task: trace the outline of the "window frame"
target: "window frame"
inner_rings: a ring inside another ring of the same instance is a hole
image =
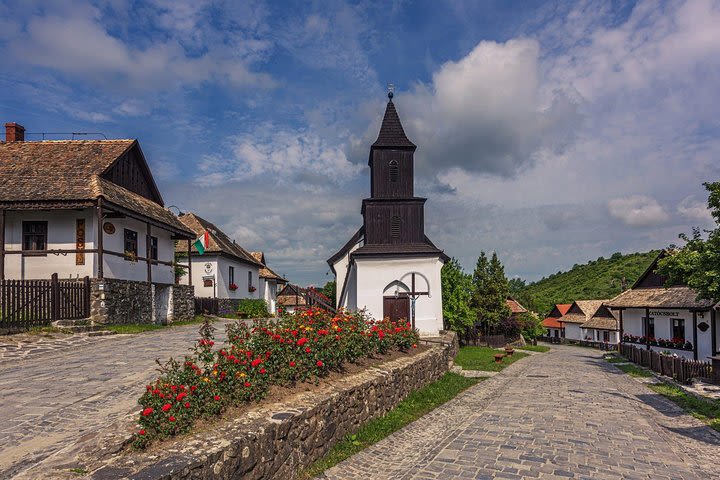
[[[47,253],[34,253],[37,252],[41,252],[48,249],[48,221],[39,220],[32,220],[30,221],[23,221],[21,226],[22,230],[22,242],[21,247],[23,252],[27,251],[30,253],[23,253],[24,256],[47,256]],[[42,226],[42,232],[30,232],[26,231],[32,226]],[[38,244],[37,242],[38,238],[42,240],[43,244],[43,248],[38,248]],[[27,238],[31,238],[35,239],[31,243],[28,249]]]
[[[671,339],[678,338],[683,339],[681,340],[686,341],[685,334],[685,319],[677,318],[673,318],[671,326]],[[682,330],[682,335],[676,335],[676,329],[679,328]],[[680,325],[676,325],[677,322]]]
[[[146,257],[152,261],[158,261],[158,237],[153,236],[149,236],[149,243],[148,241],[149,250]]]
[[[130,258],[128,258],[128,253],[133,254],[137,259],[138,253],[138,232],[134,230],[128,228],[124,228],[123,242],[124,244],[123,251],[126,260],[133,260]],[[134,242],[134,249],[129,247],[128,240],[129,242],[128,235],[131,234],[130,242],[130,246],[132,246],[132,242]]]
[[[252,270],[249,270],[248,273],[248,288],[252,287],[253,285],[253,283]]]
[[[392,158],[388,164],[388,177],[390,183],[398,183],[400,174],[398,161]]]
[[[229,265],[228,268],[228,286],[229,286],[235,283],[234,280],[234,270],[235,270],[233,265]]]

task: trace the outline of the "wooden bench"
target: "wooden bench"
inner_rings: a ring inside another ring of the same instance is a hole
[[[501,363],[502,361],[505,356],[505,354],[495,354],[494,357],[496,363]]]

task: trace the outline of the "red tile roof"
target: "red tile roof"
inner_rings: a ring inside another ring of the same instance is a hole
[[[557,307],[561,314],[562,315],[568,314],[567,313],[568,311],[572,305],[572,303],[570,304],[556,304]]]
[[[506,301],[507,306],[510,308],[512,314],[521,313],[526,313],[527,311],[520,303],[515,300],[511,298],[507,298]]]
[[[562,328],[562,324],[555,318],[549,317],[544,319],[542,323],[544,327],[549,328]]]

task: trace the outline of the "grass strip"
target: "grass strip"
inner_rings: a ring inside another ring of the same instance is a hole
[[[646,385],[652,390],[673,402],[685,410],[686,412],[705,423],[715,430],[720,431],[720,401],[716,400],[699,398],[686,392],[678,386],[666,383],[651,385]]]
[[[522,350],[537,352],[546,352],[550,350],[550,347],[545,346],[541,345],[528,345],[521,347],[517,347],[517,349]]]
[[[119,334],[134,334],[160,330],[166,328],[191,325],[200,324],[204,321],[205,317],[201,316],[196,316],[191,320],[175,322],[166,325],[156,324],[130,324],[108,325],[102,327],[106,330],[113,331]]]
[[[438,380],[412,393],[394,408],[382,417],[372,420],[360,428],[357,433],[347,436],[336,445],[327,454],[300,473],[299,479],[309,479],[314,477],[367,447],[377,442],[450,400],[464,390],[477,383],[481,379],[469,378],[453,373],[448,372]]]
[[[516,351],[512,356],[505,356],[501,363],[495,363],[494,355],[504,353],[502,351],[487,347],[464,346],[460,350],[454,361],[454,362],[465,370],[494,371],[499,371],[518,360],[527,356],[528,354]]]
[[[620,365],[616,365],[616,369],[617,368],[628,374],[633,377],[637,377],[646,378],[653,377],[653,373],[650,371],[644,368],[631,363],[631,364]]]

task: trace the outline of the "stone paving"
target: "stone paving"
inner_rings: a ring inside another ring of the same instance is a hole
[[[198,325],[188,325],[133,335],[117,335],[102,337],[89,337],[84,335],[60,336],[28,342],[0,341],[0,387],[2,403],[0,410],[0,478],[8,478],[44,458],[57,452],[86,433],[94,431],[138,410],[137,399],[144,390],[144,386],[157,375],[155,359],[166,361],[171,357],[183,357],[197,337]],[[218,340],[224,339],[224,322],[216,322]]]
[[[320,478],[331,479],[436,479],[477,478],[688,479],[720,478],[720,435],[603,360],[600,353],[586,348],[559,346],[549,353],[533,356],[514,363],[499,374],[471,388],[453,400],[384,440],[330,469]]]

